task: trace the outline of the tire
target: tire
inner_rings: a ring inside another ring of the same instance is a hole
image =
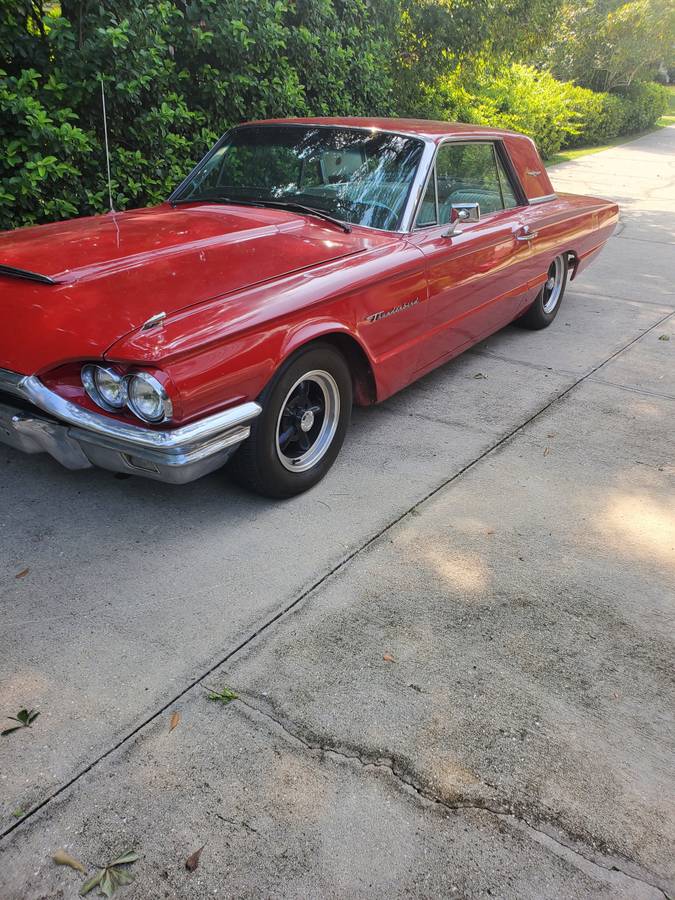
[[[554,321],[562,302],[568,275],[568,262],[566,254],[555,258],[549,267],[547,281],[542,287],[535,300],[522,316],[515,320],[514,324],[520,327],[532,330],[539,330],[547,327]]]
[[[345,438],[351,415],[353,389],[351,373],[343,356],[331,345],[317,342],[300,351],[288,360],[276,374],[261,396],[262,413],[254,420],[249,438],[239,448],[230,465],[231,475],[241,484],[264,496],[272,498],[288,498],[304,492],[319,482],[333,465]]]

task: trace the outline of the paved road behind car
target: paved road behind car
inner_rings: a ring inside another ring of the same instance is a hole
[[[34,726],[0,740],[0,897],[74,897],[81,882],[78,872],[52,864],[49,854],[63,846],[90,868],[132,845],[142,855],[128,897],[284,896],[661,897],[673,888],[673,659],[675,315],[675,127],[551,170],[556,188],[617,198],[623,207],[619,230],[593,267],[571,286],[554,326],[536,334],[509,328],[375,409],[356,411],[350,438],[329,477],[310,493],[281,505],[242,494],[220,474],[181,489],[100,472],[68,473],[47,459],[0,450],[1,712],[13,715],[23,705],[41,710]],[[231,688],[239,698],[227,703],[210,700],[206,687]],[[197,871],[185,871],[186,856],[206,842]]]

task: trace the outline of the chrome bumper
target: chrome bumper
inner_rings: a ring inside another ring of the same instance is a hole
[[[196,479],[222,466],[240,443],[250,435],[250,422],[262,412],[258,403],[248,402],[181,427],[159,431],[118,421],[82,408],[49,390],[35,376],[23,376],[0,369],[0,390],[27,401],[38,410],[27,410],[0,400],[0,441],[28,453],[47,452],[67,468],[80,469],[99,466],[113,471],[139,475],[171,483],[185,483]]]

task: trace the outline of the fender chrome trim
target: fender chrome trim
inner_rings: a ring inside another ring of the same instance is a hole
[[[531,198],[528,198],[528,205],[535,205],[552,201],[558,199],[557,193],[551,193],[553,194],[544,195]]]
[[[0,369],[0,388],[24,399],[63,422],[107,437],[123,441],[133,446],[158,450],[175,451],[212,438],[226,430],[249,422],[261,413],[262,407],[254,402],[248,402],[206,417],[189,424],[172,429],[158,430],[124,423],[83,408],[50,390],[35,376],[20,376]]]
[[[257,402],[247,402],[205,417],[197,421],[171,429],[156,430],[119,421],[81,407],[50,390],[35,376],[26,376],[0,369],[0,391],[28,402],[35,408],[35,413],[20,407],[8,406],[0,401],[0,441],[30,453],[47,452],[69,468],[80,468],[96,465],[116,471],[129,472],[178,484],[190,481],[217,468],[224,463],[238,445],[250,435],[250,424],[263,410]]]

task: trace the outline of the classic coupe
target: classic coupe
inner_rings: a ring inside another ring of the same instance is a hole
[[[71,470],[97,466],[174,483],[189,482],[226,464],[250,488],[272,497],[289,497],[310,488],[327,473],[343,444],[353,405],[379,402],[509,323],[532,329],[548,327],[558,314],[568,278],[576,278],[596,255],[615,229],[619,207],[606,200],[555,192],[533,142],[521,134],[478,126],[403,119],[318,118],[257,121],[229,129],[163,205],[21,229],[0,234],[0,441],[29,453],[46,452]]]

